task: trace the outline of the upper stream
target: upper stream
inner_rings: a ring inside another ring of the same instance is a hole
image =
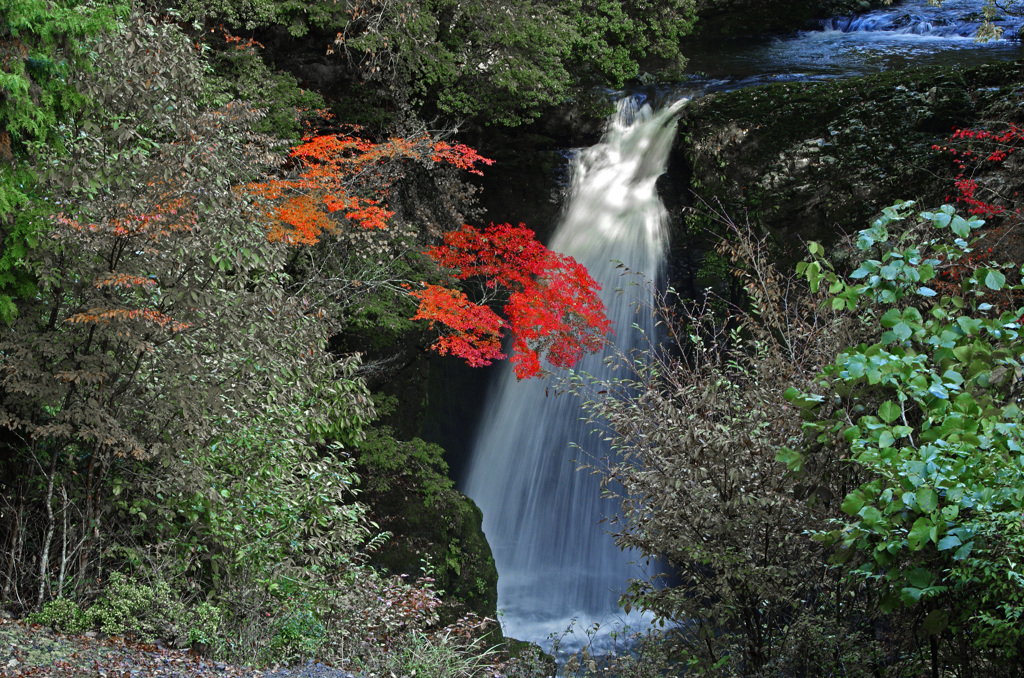
[[[823,22],[821,29],[773,39],[717,41],[690,55],[689,67],[700,75],[674,89],[673,104],[654,110],[642,95],[624,95],[599,145],[569,154],[571,183],[565,195],[562,216],[548,247],[576,257],[603,286],[603,297],[615,327],[615,344],[626,351],[642,340],[639,330],[653,337],[654,327],[635,327],[634,302],[643,300],[644,286],[630,287],[626,295],[614,292],[628,283],[618,262],[656,281],[665,263],[665,213],[653,184],[664,169],[675,134],[676,110],[686,96],[783,80],[803,81],[850,76],[921,65],[968,65],[1021,57],[1020,41],[1005,39],[982,44],[974,42],[982,1],[947,0],[941,8],[931,7],[926,0],[915,0],[881,11]],[[623,617],[616,602],[629,577],[646,577],[631,554],[618,551],[601,520],[614,515],[617,505],[600,497],[599,478],[577,470],[575,459],[599,458],[609,453],[607,444],[583,422],[581,405],[570,394],[555,395],[558,377],[518,382],[506,364],[494,369],[461,488],[483,509],[485,533],[493,551],[499,574],[498,593],[503,625],[508,636],[547,644],[548,635],[562,633],[574,618],[585,628],[594,622],[616,625]],[[602,355],[586,358],[577,369],[593,374],[603,373]],[[1015,33],[1014,27],[1003,24],[1007,37]]]
[[[861,75],[920,66],[973,66],[996,60],[1010,60],[1024,57],[1016,23],[1001,20],[993,23],[1003,30],[1004,39],[980,43],[973,38],[981,24],[981,9],[984,3],[977,0],[945,0],[941,7],[934,7],[925,0],[909,0],[883,9],[852,17],[840,17],[823,21],[820,29],[783,37],[715,39],[706,41],[687,53],[689,71],[698,74],[692,83],[708,90],[725,90],[778,81],[805,81]]]

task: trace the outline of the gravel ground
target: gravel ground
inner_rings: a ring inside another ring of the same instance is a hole
[[[21,621],[0,618],[0,677],[5,678],[365,678],[358,674],[312,662],[303,666],[271,670],[264,670],[212,661],[202,658],[191,652],[129,642],[119,638],[100,638],[94,635],[64,635],[39,625],[30,625]]]

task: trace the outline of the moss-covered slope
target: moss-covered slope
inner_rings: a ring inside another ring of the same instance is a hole
[[[679,238],[692,239],[717,225],[706,215],[684,212],[687,205],[718,205],[736,222],[746,221],[775,235],[780,245],[800,248],[800,239],[830,240],[863,227],[868,218],[896,199],[916,199],[929,204],[943,202],[952,192],[953,173],[949,156],[932,148],[946,142],[954,127],[981,126],[1014,117],[1021,101],[1022,63],[994,64],[968,70],[941,68],[904,71],[821,83],[776,84],[703,97],[684,110],[672,165],[674,174],[664,188],[677,225],[685,224]]]

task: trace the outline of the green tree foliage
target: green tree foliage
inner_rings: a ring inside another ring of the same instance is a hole
[[[267,0],[257,3],[189,1],[180,8],[184,17],[204,25],[220,22],[250,30],[276,25],[286,27],[293,36],[304,36],[309,30],[337,35],[325,49],[343,59],[353,73],[382,87],[397,104],[455,119],[472,116],[493,124],[516,125],[536,117],[542,107],[560,103],[575,95],[580,85],[620,86],[638,74],[645,58],[680,59],[678,40],[692,29],[695,13],[694,1],[649,2],[645,0],[577,0],[555,3],[538,0],[515,0],[499,3],[492,0],[412,0],[397,3],[380,0],[349,0],[339,4]]]
[[[1020,620],[1024,607],[1024,588],[1019,565],[1024,548],[1020,521],[1024,511],[1024,453],[1020,405],[1023,344],[1020,334],[1020,266],[991,261],[981,219],[959,217],[951,207],[919,214],[922,222],[896,235],[897,222],[907,217],[910,202],[887,208],[883,216],[856,237],[856,247],[864,258],[846,279],[837,275],[817,244],[810,246],[814,259],[800,267],[814,288],[827,285],[833,307],[857,312],[865,341],[843,351],[823,372],[821,382],[808,391],[791,390],[786,396],[806,413],[806,430],[819,441],[838,439],[849,445],[850,456],[870,477],[846,495],[841,507],[846,516],[836,527],[819,532],[818,539],[841,547],[836,556],[877,591],[883,612],[906,606],[920,617],[920,632],[933,646],[931,666],[956,665],[963,671],[986,655],[1015,675],[1020,672],[1024,643]],[[782,456],[795,470],[814,454],[785,449]],[[830,417],[822,417],[820,403],[833,400],[839,403]],[[984,652],[958,656],[966,644]]]
[[[6,546],[3,597],[21,606],[37,606],[50,597],[81,591],[108,566],[139,559],[156,540],[165,556],[189,548],[174,537],[174,527],[203,529],[195,548],[205,554],[199,574],[211,582],[238,555],[242,536],[285,561],[251,523],[221,523],[252,509],[228,502],[232,492],[267,498],[266,524],[293,533],[289,544],[305,544],[294,521],[313,520],[308,540],[332,541],[315,524],[356,530],[360,512],[351,510],[346,467],[317,460],[315,444],[325,439],[354,440],[373,409],[351,359],[337,360],[325,351],[329,325],[302,297],[284,293],[287,247],[269,242],[248,197],[235,187],[258,178],[281,162],[272,139],[251,132],[261,113],[238,101],[204,109],[204,66],[194,45],[173,25],[138,15],[93,45],[94,73],[76,73],[74,85],[99,106],[65,125],[65,152],[41,156],[36,167],[50,210],[46,235],[24,263],[37,282],[38,294],[19,302],[19,316],[0,339],[0,426],[3,430],[5,503],[2,531]],[[273,422],[274,438],[261,433],[262,458],[277,459],[280,487],[296,482],[306,491],[316,477],[338,477],[331,503],[300,505],[270,489],[273,480],[254,471],[249,481],[266,483],[246,490],[226,482],[216,449],[244,447]],[[353,539],[333,541],[339,553],[351,551]],[[163,515],[153,511],[154,497],[164,504]],[[184,520],[192,514],[205,516],[199,523]],[[305,545],[289,556],[298,563]],[[122,506],[121,491],[133,499]]]
[[[448,172],[433,169],[438,156],[459,166],[464,149],[416,135],[425,155],[403,167],[408,155],[376,154],[345,177],[344,188],[373,203],[408,190],[404,177],[440,189],[427,205],[405,200],[393,231],[357,229],[312,248],[268,239],[267,202],[249,188],[288,181],[302,170],[286,160],[284,138],[298,127],[289,106],[261,109],[274,82],[294,96],[295,84],[269,73],[246,43],[231,62],[243,77],[233,84],[209,72],[209,51],[167,20],[137,13],[88,43],[91,68],[69,70],[66,81],[87,105],[55,126],[64,146],[38,144],[18,159],[35,178],[32,197],[39,239],[18,261],[36,285],[14,301],[19,312],[0,336],[0,586],[5,607],[41,610],[39,619],[79,630],[88,626],[199,646],[219,656],[261,662],[298,661],[315,655],[386,663],[399,638],[439,625],[439,599],[427,580],[413,584],[383,577],[366,565],[366,554],[384,539],[357,493],[356,462],[348,456],[373,414],[359,359],[326,347],[346,321],[363,327],[385,315],[405,329],[413,312],[402,284],[429,266],[409,253],[423,248],[418,220],[433,234],[441,223],[461,223],[460,208],[472,194]],[[432,478],[431,497],[453,495],[437,447],[411,451],[424,464],[416,479]],[[444,564],[458,573],[463,562],[456,547]],[[418,635],[409,646],[429,652],[435,642]],[[392,148],[349,137],[355,148]],[[472,633],[473,622],[462,621],[452,633]],[[478,510],[466,528],[480,537]],[[292,97],[287,104],[317,103]]]
[[[731,243],[719,247],[745,285],[748,310],[721,302],[675,308],[664,316],[670,342],[637,356],[623,356],[617,370],[627,376],[596,383],[577,381],[595,421],[608,428],[618,456],[598,466],[624,509],[617,542],[670,565],[674,585],[635,580],[623,600],[624,607],[642,607],[681,624],[675,657],[695,670],[713,675],[918,675],[922,672],[1014,676],[1021,672],[1024,581],[1021,577],[1024,453],[1022,418],[1021,266],[997,260],[1003,228],[987,228],[977,216],[962,217],[950,206],[910,218],[910,202],[887,207],[871,227],[855,235],[844,256],[827,259],[821,244],[810,244],[811,259],[797,266],[798,278],[781,277],[752,241],[733,229]],[[839,274],[837,261],[850,264],[849,275]]]
[[[0,5],[0,244],[0,321],[9,323],[16,311],[13,300],[34,294],[34,279],[20,264],[29,250],[37,245],[41,226],[38,212],[29,202],[37,196],[36,175],[27,168],[40,150],[62,151],[68,139],[63,125],[87,107],[87,101],[69,81],[73,73],[88,66],[90,43],[100,32],[114,27],[114,18],[124,9],[115,2],[101,7],[79,2],[43,2],[39,0],[4,0]]]
[[[264,60],[261,53],[265,48],[253,39],[245,40],[232,34],[222,26],[217,30],[200,33],[196,44],[206,56],[213,71],[207,78],[208,91],[205,103],[210,106],[221,105],[235,99],[245,101],[265,112],[265,116],[254,124],[253,129],[279,138],[297,141],[302,133],[302,121],[298,111],[310,111],[323,109],[325,105],[321,94],[300,87],[295,77],[288,73],[273,70]]]

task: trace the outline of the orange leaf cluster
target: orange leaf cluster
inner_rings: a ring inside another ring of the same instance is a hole
[[[141,212],[126,204],[117,205],[119,216],[112,217],[101,223],[92,223],[82,224],[77,220],[62,213],[55,215],[54,221],[57,226],[77,232],[106,233],[118,238],[125,238],[142,235],[156,242],[174,232],[191,232],[198,222],[198,217],[194,212],[188,209],[185,197],[167,200],[146,211]]]
[[[189,328],[190,324],[175,321],[169,316],[153,309],[109,309],[95,308],[88,311],[72,315],[64,321],[73,324],[110,324],[116,322],[134,321],[147,323],[163,328],[168,328],[174,332],[179,332]]]
[[[476,169],[476,164],[481,163],[489,166],[493,164],[494,160],[482,157],[473,149],[462,144],[449,144],[445,142],[435,142],[434,147],[434,152],[431,159],[435,162],[445,162],[454,166],[482,176],[482,171]]]
[[[144,286],[156,286],[156,281],[150,278],[136,275],[116,273],[111,273],[100,278],[95,281],[94,285],[98,290],[105,287],[126,288]]]
[[[284,242],[296,246],[317,244],[324,233],[333,233],[344,224],[367,229],[384,229],[393,213],[383,202],[394,182],[402,176],[402,161],[415,160],[449,164],[478,174],[477,163],[492,163],[466,146],[432,141],[427,135],[411,138],[393,138],[376,143],[347,134],[308,136],[290,152],[291,161],[297,167],[292,176],[261,183],[249,183],[244,190],[265,204],[268,238],[274,242]]]

